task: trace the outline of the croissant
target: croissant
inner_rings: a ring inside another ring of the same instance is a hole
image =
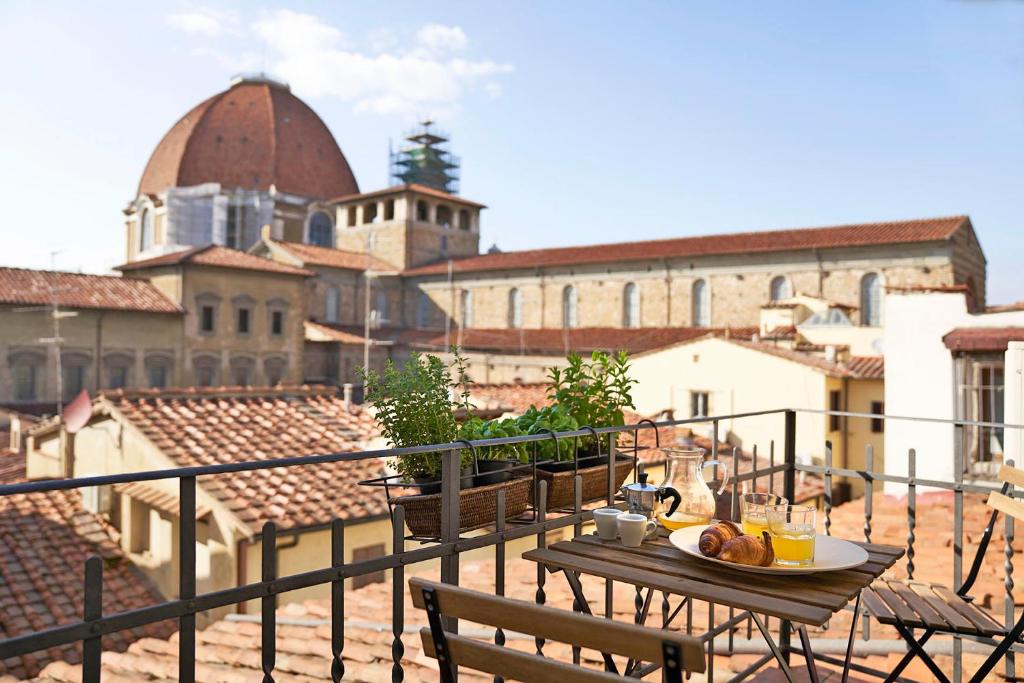
[[[702,533],[699,540],[698,547],[701,553],[708,557],[716,557],[722,550],[726,542],[737,537],[741,536],[742,532],[733,522],[724,520],[706,528]]]
[[[768,532],[762,532],[762,538],[757,538],[753,536],[742,535],[725,542],[717,559],[740,564],[755,566],[770,566],[774,561],[774,553],[771,539]]]

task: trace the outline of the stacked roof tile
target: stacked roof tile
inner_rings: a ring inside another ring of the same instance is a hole
[[[457,273],[514,269],[659,260],[666,258],[687,258],[697,256],[739,254],[913,243],[944,241],[950,239],[958,229],[971,223],[966,215],[939,218],[812,228],[736,233],[610,244],[491,253],[453,261],[453,271]],[[447,274],[448,265],[446,261],[406,270],[407,276]]]
[[[187,264],[275,273],[307,277],[315,274],[310,271],[256,256],[245,252],[217,245],[206,245],[187,249],[127,263],[117,266],[116,270],[127,272],[149,268]]]
[[[180,392],[107,392],[102,399],[180,466],[194,466],[357,451],[377,435],[376,423],[365,409],[347,406],[334,389],[263,389],[243,390],[222,388],[213,390],[192,389]],[[327,463],[304,467],[275,468],[216,475],[200,479],[200,485],[225,504],[255,534],[266,521],[273,521],[285,529],[329,523],[334,517],[351,520],[378,516],[388,512],[383,494],[357,485],[362,480],[382,475],[384,463],[379,459]]]
[[[152,584],[125,555],[116,541],[117,532],[101,517],[87,510],[78,490],[22,494],[0,495],[0,640],[80,620],[83,603],[84,562],[95,553],[104,560],[103,581],[103,612],[108,613],[138,608],[160,602],[162,598]],[[81,646],[67,645],[0,661],[0,679],[5,673],[18,677],[33,677],[50,661],[81,662]],[[103,639],[104,648],[122,652],[134,641],[143,637],[165,638],[175,630],[171,624],[165,622],[111,634]],[[0,458],[4,463],[1,485],[24,480],[24,454],[9,453]]]
[[[148,281],[131,278],[62,272],[0,267],[0,304],[31,306],[47,306],[55,303],[65,308],[147,312],[177,314],[183,311]]]

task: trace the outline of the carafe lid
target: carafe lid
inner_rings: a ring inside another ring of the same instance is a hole
[[[658,488],[647,483],[648,475],[645,471],[639,474],[639,481],[634,483],[629,484],[622,487],[624,489],[631,492],[639,492],[656,491]]]

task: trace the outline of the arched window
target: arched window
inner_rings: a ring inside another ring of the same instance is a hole
[[[416,318],[417,327],[424,328],[428,326],[430,321],[430,310],[431,302],[429,297],[425,292],[421,291],[418,296]]]
[[[458,214],[459,217],[458,226],[461,230],[465,230],[467,231],[471,229],[470,218],[470,214],[468,210],[464,209],[461,209]]]
[[[211,387],[218,386],[219,382],[220,358],[210,355],[198,355],[193,358],[193,365],[195,376],[195,385],[199,387]]]
[[[41,392],[43,385],[43,375],[46,363],[46,358],[44,354],[35,350],[27,350],[12,354],[9,359],[10,368],[14,383],[14,400],[19,401],[36,401],[40,399]]]
[[[692,292],[692,324],[696,327],[710,327],[710,290],[705,280],[699,279],[693,283]]]
[[[164,388],[170,385],[172,380],[173,362],[173,355],[155,354],[146,357],[145,362],[145,366],[148,386],[152,388]]]
[[[623,315],[623,326],[629,328],[635,328],[640,326],[640,298],[639,291],[635,283],[630,282],[625,285],[623,299],[624,304]]]
[[[333,232],[333,224],[328,214],[322,211],[317,211],[310,217],[308,229],[308,243],[314,245],[326,247],[334,247]]]
[[[148,208],[142,210],[140,218],[140,228],[139,251],[143,252],[149,249],[153,244],[154,235],[153,234],[153,224],[152,211]]]
[[[574,286],[568,284],[563,291],[563,313],[562,317],[563,327],[568,328],[575,328],[578,323],[578,319],[577,310],[578,304],[576,291]]]
[[[71,352],[62,354],[61,361],[61,366],[63,397],[63,401],[69,401],[75,398],[86,386],[89,368],[92,364],[91,358],[85,354]]]
[[[461,326],[464,328],[468,328],[472,326],[473,322],[473,303],[472,292],[468,290],[463,290],[461,293]]]
[[[863,326],[880,326],[882,322],[882,285],[878,273],[868,273],[861,279],[860,294],[861,312],[860,321]]]
[[[234,386],[252,386],[255,367],[255,362],[253,358],[237,356],[230,359],[231,382]]]
[[[264,359],[264,375],[267,385],[272,386],[278,385],[283,381],[287,365],[287,359],[275,356]]]
[[[509,293],[508,316],[508,324],[510,328],[522,328],[522,292],[517,288],[512,288]]]
[[[792,292],[789,280],[784,276],[779,275],[773,278],[770,284],[770,300],[774,302],[784,300],[792,297]]]
[[[328,287],[325,292],[325,321],[329,323],[337,323],[340,318],[340,293],[337,287]]]
[[[378,323],[383,324],[389,321],[388,310],[388,297],[386,292],[382,291],[377,291],[375,297],[375,305],[374,309],[376,313]]]
[[[436,212],[436,223],[441,226],[448,228],[452,227],[452,216],[451,209],[447,206],[438,204]]]
[[[419,221],[424,221],[424,222],[429,220],[429,211],[428,204],[422,200],[418,200],[416,204],[416,219]]]

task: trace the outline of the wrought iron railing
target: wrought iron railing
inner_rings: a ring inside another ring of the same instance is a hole
[[[498,493],[496,522],[492,530],[467,537],[459,529],[460,454],[467,442],[415,447],[298,457],[58,480],[33,481],[0,486],[0,496],[169,479],[179,480],[180,520],[178,537],[179,597],[141,608],[110,614],[102,614],[103,564],[99,557],[87,559],[84,569],[84,595],[81,620],[0,640],[0,661],[57,646],[83,643],[83,682],[100,681],[102,635],[175,618],[179,623],[178,680],[187,683],[195,680],[196,614],[257,599],[261,602],[262,666],[266,682],[275,678],[277,596],[298,589],[321,585],[330,585],[332,679],[337,682],[344,678],[345,618],[345,579],[392,570],[392,681],[403,680],[405,577],[406,567],[440,559],[442,582],[459,583],[459,555],[480,548],[495,548],[495,593],[504,595],[506,542],[534,536],[539,547],[546,544],[546,533],[571,526],[577,533],[592,514],[582,505],[580,476],[574,477],[575,502],[569,509],[547,511],[546,482],[535,480],[534,506],[523,518],[505,521],[503,492]],[[323,568],[279,577],[276,544],[277,525],[267,521],[262,530],[262,579],[238,587],[196,594],[196,477],[224,475],[244,471],[376,459],[423,453],[441,453],[441,532],[437,542],[407,550],[403,507],[393,507],[393,549],[388,555],[358,562],[345,562],[345,522],[335,519],[330,526],[331,550]],[[562,433],[473,441],[472,447],[483,448],[599,435],[608,440],[609,453],[620,434],[630,434],[637,445],[640,431],[712,423],[711,456],[717,456],[719,427],[723,421],[777,415],[781,434],[781,459],[776,452],[775,440],[769,441],[767,458],[759,457],[754,446],[749,471],[740,471],[740,459],[733,450],[732,502],[734,514],[739,488],[748,482],[755,488],[764,477],[773,491],[776,477],[782,480],[782,494],[793,500],[798,473],[822,477],[825,530],[831,531],[833,477],[860,478],[865,484],[864,537],[872,539],[872,494],[877,481],[907,486],[907,573],[912,577],[915,570],[915,533],[918,486],[953,491],[954,583],[958,589],[963,576],[964,493],[992,491],[990,484],[964,481],[962,437],[966,427],[1021,429],[1019,425],[898,417],[864,413],[778,409],[764,411],[601,428]],[[831,443],[826,447],[823,465],[796,462],[797,412],[861,419],[910,420],[953,425],[957,433],[955,481],[919,479],[916,473],[916,453],[910,450],[906,476],[876,472],[870,447],[862,470],[833,467]],[[715,625],[713,608],[709,610],[708,632],[703,637],[708,649],[709,680],[713,673],[716,638],[726,636],[725,653],[735,652],[735,630],[745,623],[750,638],[750,618],[731,609],[727,620]],[[1013,519],[1005,519],[1005,618],[1008,628],[1015,620],[1013,600]],[[537,568],[535,600],[546,602],[544,568]],[[614,458],[609,458],[607,503],[615,504]],[[777,626],[781,648],[790,649],[790,627],[782,621]],[[953,649],[955,679],[959,678],[961,666],[961,639],[957,637]],[[605,580],[605,615],[612,615],[613,581]],[[768,654],[735,675],[738,679],[755,671],[771,658]],[[671,620],[669,596],[663,596],[661,608],[663,624]],[[693,601],[687,601],[685,630],[693,629]],[[1014,673],[1014,648],[1006,656],[1005,673]],[[650,609],[637,595],[636,618]],[[862,616],[862,639],[871,637],[867,617]],[[498,629],[493,640],[502,645],[506,636]],[[856,664],[862,672],[881,673]],[[544,643],[538,639],[536,649],[542,652]],[[453,621],[446,626],[456,631],[458,624]],[[815,654],[829,662],[827,654]]]

